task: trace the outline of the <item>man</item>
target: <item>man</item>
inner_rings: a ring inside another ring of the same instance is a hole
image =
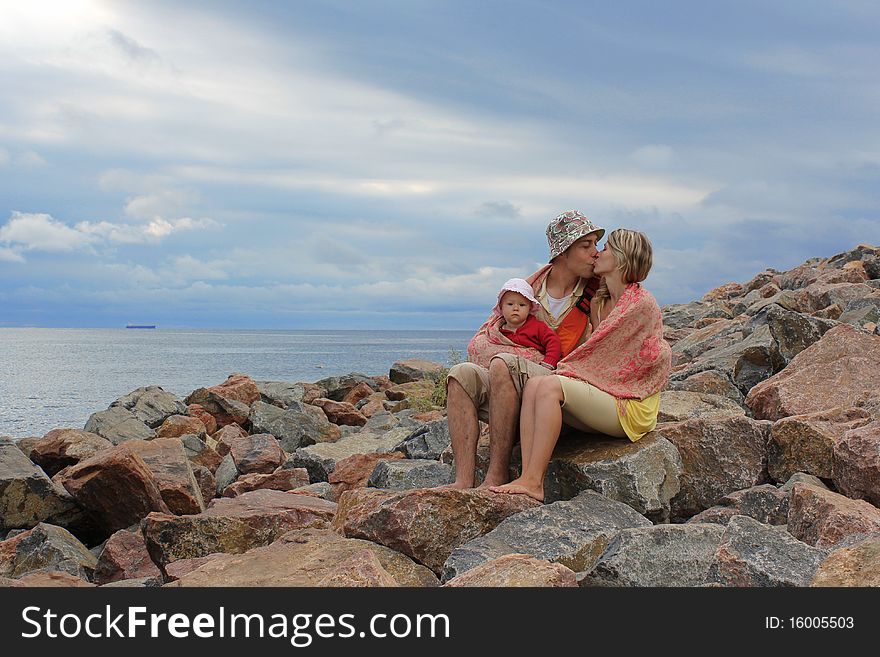
[[[552,374],[552,370],[512,353],[492,353],[478,340],[485,325],[471,342],[468,349],[470,362],[458,364],[451,369],[447,381],[447,414],[456,470],[456,481],[448,487],[463,489],[474,487],[476,452],[479,435],[479,420],[489,421],[490,437],[490,463],[480,488],[508,483],[510,455],[518,430],[521,394],[528,377]],[[596,246],[605,231],[578,211],[566,211],[549,222],[546,232],[550,250],[550,263],[527,279],[532,286],[541,307],[536,316],[557,332],[561,340],[563,358],[586,340],[590,332],[589,317],[589,303],[600,282],[593,275],[593,266],[598,252]]]

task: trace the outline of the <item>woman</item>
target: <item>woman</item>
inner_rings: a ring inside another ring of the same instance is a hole
[[[583,431],[596,432],[636,441],[655,427],[661,393],[666,384],[671,366],[671,349],[662,336],[663,330],[660,310],[655,300],[639,283],[647,277],[652,264],[652,247],[646,236],[638,231],[619,229],[611,232],[603,249],[597,256],[593,274],[603,277],[603,283],[592,300],[591,318],[594,329],[589,339],[559,362],[555,375],[529,379],[524,390],[520,418],[522,461],[522,476],[507,485],[490,487],[494,492],[526,494],[540,502],[544,499],[543,480],[563,422]]]

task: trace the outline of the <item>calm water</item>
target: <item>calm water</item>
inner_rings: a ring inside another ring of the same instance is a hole
[[[472,331],[294,331],[135,329],[69,329],[0,328],[0,436],[39,436],[56,427],[82,428],[90,413],[105,409],[113,400],[143,385],[158,385],[182,398],[197,388],[222,383],[231,372],[243,372],[258,380],[307,381],[356,372],[368,375],[387,374],[393,362],[406,358],[421,358],[446,364],[453,350],[463,355]]]

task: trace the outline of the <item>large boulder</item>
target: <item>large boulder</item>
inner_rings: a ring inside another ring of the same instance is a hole
[[[306,391],[306,384],[299,382],[269,381],[254,381],[260,394],[260,400],[266,403],[278,406],[280,408],[287,408],[291,403],[298,402],[302,402]]]
[[[523,554],[508,554],[483,563],[476,567],[448,581],[443,587],[577,587],[576,573],[560,563],[552,563]]]
[[[864,426],[847,431],[844,435],[833,447],[833,480],[836,488],[849,497],[867,500],[876,506],[880,506],[880,419]]]
[[[161,583],[162,579],[162,573],[150,557],[143,534],[139,531],[121,530],[112,535],[105,543],[97,559],[94,575],[94,580],[97,584],[102,585],[117,581],[129,579],[150,578]]]
[[[744,416],[746,412],[739,404],[726,397],[718,395],[676,390],[668,390],[661,393],[661,401],[657,421],[662,422],[674,422],[700,418]]]
[[[394,490],[405,490],[421,488],[429,488],[453,483],[455,479],[454,467],[434,460],[417,459],[389,460],[385,459],[378,462],[368,480],[367,485],[371,487]]]
[[[11,529],[24,529],[31,528],[42,521],[67,527],[78,522],[82,515],[77,505],[68,493],[57,485],[38,467],[32,463],[10,438],[0,438],[0,532],[5,532]]]
[[[114,447],[104,450],[58,474],[59,481],[81,506],[92,513],[100,527],[108,534],[126,528],[139,521],[151,511],[171,512],[162,497],[154,474],[137,452],[130,447],[131,440]]]
[[[769,476],[776,482],[786,482],[795,472],[802,472],[830,480],[832,476],[834,446],[848,430],[863,426],[871,422],[871,415],[867,410],[847,407],[839,407],[817,412],[786,417],[774,423],[770,435],[767,452]]]
[[[267,433],[276,437],[284,450],[288,452],[317,443],[332,442],[338,440],[341,435],[339,428],[331,424],[325,415],[319,408],[293,401],[286,410],[258,401],[251,406],[249,418],[254,433]]]
[[[880,532],[880,509],[862,500],[853,500],[837,493],[806,484],[795,484],[792,491],[788,524],[789,533],[804,543],[821,548],[825,548],[833,546],[849,536]]]
[[[439,574],[446,560],[455,548],[491,530],[507,517],[539,505],[536,501],[522,495],[502,495],[476,490],[433,489],[396,492],[389,492],[376,489],[356,489],[347,491],[340,497],[338,510],[333,522],[333,528],[347,537],[369,540],[389,547],[405,554]]]
[[[180,516],[158,513],[150,513],[142,524],[145,538],[151,555],[158,565],[181,559],[205,556],[216,552],[241,553],[255,547],[267,545],[289,530],[303,528],[328,528],[336,509],[336,504],[316,497],[272,490],[255,490],[236,497],[215,499],[204,512],[194,515]]]
[[[772,423],[756,421],[746,417],[726,417],[713,419],[698,419],[682,422],[659,425],[655,432],[673,444],[680,455],[682,467],[679,483],[680,490],[670,501],[672,518],[680,520],[686,519],[718,503],[726,495],[767,481],[765,448]]]
[[[362,431],[343,438],[333,443],[320,443],[296,450],[292,453],[290,458],[295,466],[307,468],[312,482],[327,481],[330,474],[341,460],[356,454],[389,453],[410,433],[410,429],[398,428],[381,433],[375,433],[368,431]]]
[[[255,490],[272,490],[289,491],[309,484],[308,472],[303,468],[286,468],[282,465],[272,472],[267,474],[259,473],[247,474],[240,477],[221,492],[224,497],[234,497]]]
[[[876,534],[852,545],[833,550],[828,555],[820,564],[810,584],[811,586],[832,587],[880,587],[880,534]]]
[[[727,374],[716,370],[704,370],[677,381],[670,381],[669,390],[677,390],[701,393],[721,396],[731,400],[741,406],[744,401],[744,395],[733,383]]]
[[[325,398],[318,398],[311,403],[322,410],[330,422],[337,425],[354,426],[361,427],[367,423],[367,418],[362,414],[350,403],[342,401],[336,401]]]
[[[370,551],[376,558],[384,571],[390,575],[400,587],[427,587],[439,585],[436,576],[429,570],[396,551],[369,541],[341,537],[333,531],[317,529],[306,529],[287,533],[269,546],[253,549],[243,554],[229,554],[209,560],[196,569],[182,576],[170,586],[193,587],[234,587],[238,586],[287,587],[305,587],[334,584],[340,568],[351,564],[351,559],[365,550]]]
[[[203,421],[196,417],[185,415],[172,415],[164,420],[161,426],[158,428],[156,433],[158,438],[174,438],[189,434],[195,435],[202,439],[206,438],[207,429]]]
[[[421,359],[413,358],[395,362],[390,369],[389,375],[391,382],[396,384],[407,383],[419,380],[427,380],[436,381],[441,377],[444,368],[441,364]]]
[[[375,587],[395,587],[399,586],[396,580],[383,566],[373,551],[365,548],[345,559],[316,583],[316,587],[334,587],[345,588],[358,587],[362,588]]]
[[[373,378],[357,373],[352,373],[347,375],[330,377],[318,381],[313,384],[323,390],[323,394],[319,397],[324,397],[334,401],[343,401],[354,389],[366,386],[370,389],[371,393],[378,390],[378,386],[376,382]],[[307,403],[315,403],[311,401]]]
[[[16,578],[37,571],[58,571],[65,572],[88,581],[94,572],[97,559],[81,542],[65,529],[51,524],[38,523],[35,527],[10,539],[0,542],[0,576]]]
[[[178,515],[198,513],[204,510],[205,506],[199,485],[195,478],[190,460],[188,458],[182,442],[179,438],[158,438],[151,441],[137,441],[129,443],[127,447],[130,453],[138,454],[152,474],[163,500],[171,512]]]
[[[450,580],[473,568],[506,554],[525,554],[543,560],[557,562],[576,572],[589,570],[617,533],[624,528],[651,526],[651,522],[625,504],[611,500],[593,491],[585,491],[572,500],[556,502],[521,512],[504,520],[489,532],[455,548],[445,562],[442,575],[444,580]]]
[[[746,401],[755,418],[777,420],[787,416],[807,414],[843,406],[849,407],[876,394],[875,374],[880,370],[880,336],[865,334],[848,325],[840,325],[826,332],[820,340],[797,355],[782,372],[757,385],[749,392]]]
[[[559,440],[549,465],[544,483],[545,502],[570,499],[585,490],[593,490],[611,499],[627,504],[650,519],[661,521],[668,519],[670,511],[670,501],[679,491],[679,477],[681,473],[681,460],[675,446],[654,431],[635,442],[579,433],[570,434]]]
[[[121,406],[112,406],[106,410],[94,413],[89,417],[84,426],[84,431],[96,434],[106,439],[115,445],[132,440],[149,440],[156,437],[156,433],[152,428],[140,419],[131,411]]]
[[[101,450],[112,447],[112,443],[99,435],[75,429],[62,429],[51,430],[31,446],[30,459],[41,467],[46,474],[51,477],[64,468],[92,456]]]
[[[827,552],[807,545],[791,536],[784,529],[765,525],[745,516],[736,516],[728,523],[717,549],[709,570],[708,581],[729,587],[799,587],[808,586],[821,561],[825,558]]]
[[[151,428],[159,427],[165,419],[173,415],[183,415],[186,411],[186,405],[177,397],[158,386],[148,386],[139,388],[128,394],[117,399],[111,404],[110,408],[118,407],[129,411],[139,420]]]
[[[710,523],[727,524],[733,516],[741,515],[750,517],[764,524],[777,525],[787,525],[790,499],[790,490],[784,490],[771,484],[763,484],[729,494],[723,497],[718,506],[714,506],[690,518],[686,523]]]
[[[260,393],[254,381],[244,374],[233,373],[220,385],[194,390],[185,400],[186,404],[197,404],[214,417],[219,428],[235,422],[241,426],[247,421],[251,404],[260,399]]]
[[[229,453],[233,460],[239,473],[244,474],[259,473],[266,474],[271,473],[285,461],[285,455],[274,435],[263,433],[240,437],[232,442]]]
[[[725,527],[715,524],[687,524],[683,525],[656,525],[620,530],[592,567],[580,577],[580,586],[604,586],[627,587],[664,586],[679,587],[699,586],[705,583]]]
[[[332,471],[327,475],[327,481],[333,488],[334,500],[347,490],[366,487],[371,476],[379,463],[385,460],[400,460],[404,456],[399,453],[386,453],[376,452],[367,454],[354,454],[338,461]]]

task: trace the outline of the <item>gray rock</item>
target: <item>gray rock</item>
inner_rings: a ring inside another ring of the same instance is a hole
[[[580,586],[613,586],[617,587],[650,586],[688,587],[701,585],[705,582],[717,548],[725,529],[718,524],[688,524],[684,525],[661,525],[620,530],[592,569],[579,578]]]
[[[726,374],[713,370],[705,370],[692,375],[682,381],[670,381],[668,390],[678,390],[719,395],[731,400],[741,406],[744,405],[745,397]]]
[[[86,580],[92,577],[98,559],[81,542],[65,529],[51,524],[39,523],[31,530],[17,537],[14,553],[10,555],[8,560],[4,559],[0,560],[0,575],[16,578],[37,571],[63,571]]]
[[[822,489],[828,490],[828,488],[819,478],[807,473],[798,472],[793,474],[780,488],[781,491],[788,492],[790,493],[796,483],[803,483],[818,487]]]
[[[395,447],[395,451],[401,451],[410,459],[427,459],[438,460],[443,452],[451,443],[447,419],[443,418],[420,426],[411,433],[407,437],[401,444]]]
[[[559,563],[577,572],[590,569],[595,561],[603,552],[618,531],[625,528],[650,526],[651,522],[625,504],[611,500],[593,491],[585,491],[572,500],[556,502],[521,512],[506,519],[489,532],[454,549],[443,566],[442,580],[446,581],[481,564],[506,554],[520,553]]]
[[[750,322],[750,326],[756,327],[766,323],[772,337],[776,343],[776,349],[786,364],[790,362],[796,355],[820,339],[822,335],[834,326],[836,322],[811,317],[783,308],[776,304],[772,304],[761,310]]]
[[[682,328],[691,326],[701,319],[715,317],[729,318],[733,315],[728,308],[707,302],[694,301],[687,304],[669,304],[662,307],[663,326],[672,329]]]
[[[430,380],[437,381],[443,372],[443,367],[441,364],[426,360],[413,358],[395,362],[390,369],[389,374],[389,378],[392,383],[398,384],[407,383],[420,380]]]
[[[575,434],[560,440],[549,465],[544,483],[545,502],[570,499],[585,490],[593,490],[611,499],[627,504],[640,513],[655,521],[663,521],[669,518],[671,500],[679,491],[679,478],[682,467],[680,456],[674,445],[653,432],[634,443],[624,440],[603,439],[596,435]]]
[[[291,454],[289,461],[296,467],[303,467],[307,469],[311,482],[326,481],[338,461],[355,454],[390,453],[410,432],[406,429],[395,429],[381,434],[363,431],[341,439],[333,443],[320,443],[296,450]]]
[[[330,377],[317,381],[316,384],[326,390],[325,397],[334,401],[342,401],[349,392],[361,383],[365,383],[376,392],[379,388],[374,379],[363,374],[357,373],[351,373],[347,375],[339,377]]]
[[[329,501],[333,501],[333,487],[327,482],[317,482],[311,484],[293,489],[293,492],[308,494],[314,494]]]
[[[186,406],[182,400],[158,386],[148,386],[139,388],[111,403],[110,408],[120,407],[132,412],[134,416],[149,427],[154,429],[160,426],[169,417],[173,415],[186,415]]]
[[[250,409],[249,420],[252,426],[252,433],[267,433],[276,437],[285,451],[290,452],[302,447],[322,442],[327,432],[331,430],[331,425],[321,410],[317,408],[294,402],[286,409],[281,409],[273,405],[259,401],[253,403]]]
[[[784,528],[767,525],[745,516],[738,516],[731,519],[717,549],[709,570],[708,581],[731,587],[803,587],[808,586],[820,563],[828,555],[826,551],[809,546],[790,535]]]
[[[748,516],[762,523],[772,525],[787,525],[790,499],[790,491],[782,490],[771,484],[764,484],[731,493],[722,498],[720,507],[713,507],[689,519],[687,523],[704,522],[718,522],[722,524],[727,524],[731,518],[737,515]]]
[[[371,487],[395,490],[406,490],[420,488],[427,488],[452,483],[455,479],[454,467],[435,460],[419,459],[406,459],[402,460],[379,461],[369,479],[367,485]]]
[[[661,401],[658,416],[658,422],[672,422],[695,418],[734,416],[745,416],[745,409],[727,397],[711,394],[672,390],[667,390],[661,393]]]
[[[156,432],[141,420],[131,411],[121,406],[112,406],[106,410],[94,413],[89,417],[84,427],[84,431],[94,433],[99,435],[116,445],[128,440],[149,440],[156,437]]]
[[[110,587],[115,588],[148,588],[159,587],[163,585],[163,580],[159,577],[143,577],[139,578],[135,578],[119,580],[102,585],[102,588]]]
[[[223,460],[217,468],[214,474],[216,495],[221,496],[224,489],[235,481],[241,475],[236,466],[231,452],[225,456]]]
[[[254,381],[261,396],[261,401],[269,404],[276,405],[276,401],[282,408],[286,408],[295,402],[302,402],[305,392],[305,387],[300,381],[295,383],[279,381]]]
[[[866,323],[880,324],[880,293],[873,296],[854,299],[849,302],[844,309],[844,311],[839,318],[840,322],[848,323],[855,326],[861,326]]]
[[[362,428],[363,431],[376,432],[381,432],[390,430],[396,428],[400,423],[399,417],[386,410],[377,412],[373,414]]]
[[[12,440],[7,438],[0,438],[0,532],[5,532],[11,529],[28,529],[43,521],[66,527],[73,527],[82,521],[82,512],[71,496],[65,490],[58,486],[38,467],[33,464],[18,448]]]

